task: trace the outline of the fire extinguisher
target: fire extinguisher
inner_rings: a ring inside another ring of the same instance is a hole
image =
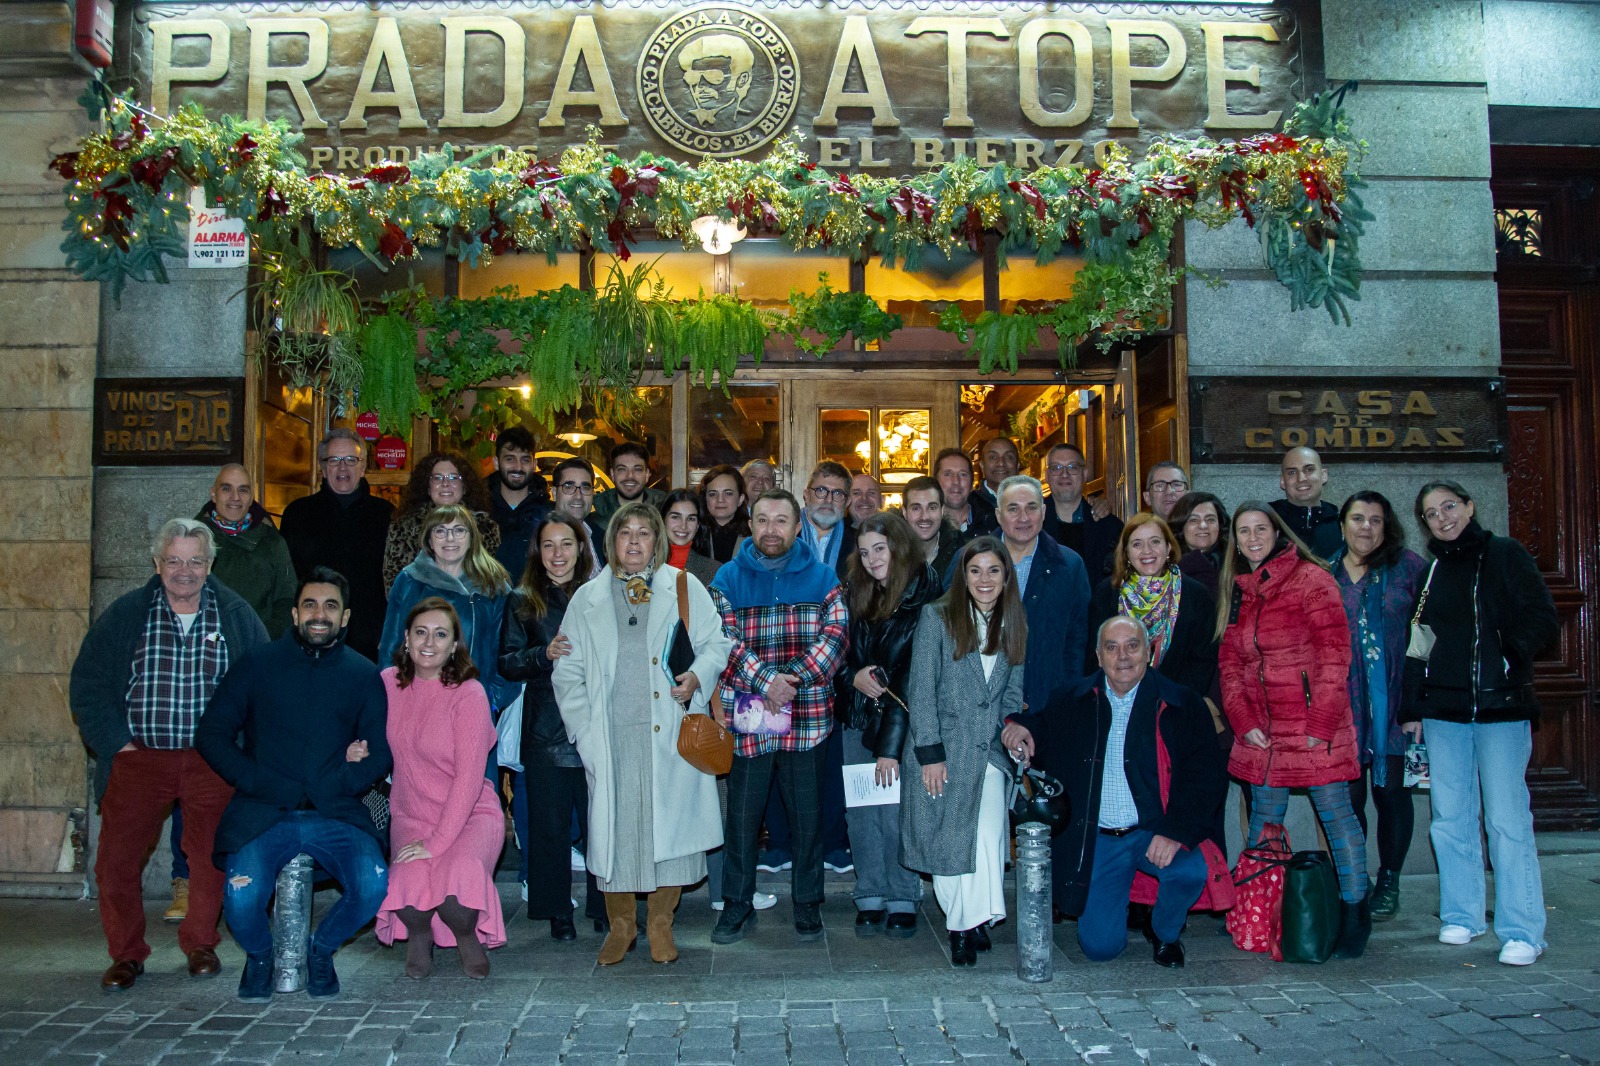
[[[114,0],[76,0],[75,36],[74,41],[78,52],[94,66],[102,68],[109,67],[112,62],[114,19]]]

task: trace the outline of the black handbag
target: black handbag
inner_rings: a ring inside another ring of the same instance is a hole
[[[1286,862],[1281,914],[1281,953],[1285,962],[1323,963],[1332,955],[1338,939],[1341,911],[1338,881],[1333,861],[1327,850],[1297,851]]]

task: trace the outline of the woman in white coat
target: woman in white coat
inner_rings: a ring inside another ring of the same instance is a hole
[[[673,917],[682,889],[706,876],[705,852],[722,844],[723,835],[714,777],[696,770],[677,753],[678,732],[685,713],[704,713],[732,647],[709,594],[696,578],[688,576],[689,639],[695,656],[690,669],[672,678],[666,664],[679,618],[676,589],[679,571],[665,564],[669,543],[659,512],[645,503],[623,505],[611,518],[606,534],[607,570],[575,591],[561,626],[572,648],[553,668],[553,686],[563,722],[585,766],[589,800],[587,863],[605,897],[610,930],[597,959],[604,966],[620,962],[636,943],[638,927],[635,893],[647,893],[647,934],[653,961],[666,964],[678,958],[672,934]]]

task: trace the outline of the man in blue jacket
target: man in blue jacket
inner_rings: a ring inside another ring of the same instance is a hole
[[[228,924],[247,957],[238,992],[243,1001],[266,1001],[273,995],[273,943],[266,910],[280,870],[300,853],[308,854],[342,886],[342,895],[311,936],[306,990],[312,998],[329,998],[340,991],[331,956],[375,916],[387,892],[387,869],[379,831],[361,797],[393,767],[386,739],[386,695],[376,666],[344,644],[349,586],[341,574],[320,566],[309,573],[297,593],[291,630],[237,662],[217,690],[200,722],[195,743],[202,756],[235,791],[215,834],[215,859],[226,875],[223,905]]]

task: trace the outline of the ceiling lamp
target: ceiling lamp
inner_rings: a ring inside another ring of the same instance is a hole
[[[597,439],[594,434],[578,431],[571,431],[569,432],[557,434],[559,438],[566,441],[574,448],[580,448],[583,444]]]
[[[719,255],[729,253],[733,244],[744,239],[748,235],[745,227],[741,224],[712,215],[707,215],[694,220],[690,228],[700,241],[702,249],[708,254]]]

